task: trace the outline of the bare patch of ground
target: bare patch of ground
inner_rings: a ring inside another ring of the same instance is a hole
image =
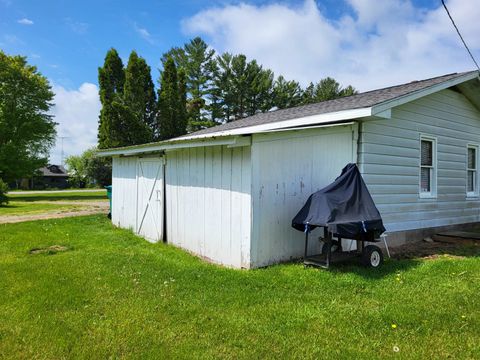
[[[38,254],[48,254],[50,255],[55,254],[59,252],[64,252],[68,250],[69,250],[69,248],[65,246],[59,245],[53,245],[48,247],[42,248],[34,248],[29,251],[29,253],[33,255]]]
[[[14,223],[37,220],[41,220],[61,218],[68,217],[89,215],[99,213],[103,213],[107,214],[109,210],[109,203],[105,201],[63,201],[39,201],[36,203],[43,203],[63,205],[78,205],[82,207],[75,209],[47,211],[43,213],[27,214],[6,215],[0,216],[0,224],[10,223]]]
[[[467,256],[480,256],[480,242],[472,245],[466,245],[463,243],[448,243],[435,241],[431,242],[420,241],[420,242],[409,243],[390,249],[391,257],[397,259],[408,259],[421,258],[428,259],[451,258],[463,258]]]

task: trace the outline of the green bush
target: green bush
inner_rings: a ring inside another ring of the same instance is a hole
[[[8,204],[9,201],[7,196],[8,188],[7,184],[0,179],[0,206],[3,205]]]

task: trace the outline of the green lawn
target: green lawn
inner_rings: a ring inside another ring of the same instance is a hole
[[[53,193],[37,193],[33,194],[17,192],[9,193],[7,195],[11,201],[60,201],[58,200],[66,201],[75,200],[73,201],[84,200],[96,201],[99,200],[107,200],[106,190],[92,191],[71,191],[65,190],[65,191]]]
[[[70,205],[46,203],[41,203],[18,201],[10,201],[8,205],[0,206],[0,216],[7,215],[30,215],[34,214],[45,213],[55,211],[70,211],[77,210],[83,207],[75,205]]]
[[[441,257],[435,260],[390,260],[379,272],[352,265],[338,267],[331,271],[304,268],[299,264],[280,265],[251,271],[232,270],[205,263],[172,246],[148,243],[127,231],[114,228],[103,215],[56,220],[0,225],[0,357],[30,359],[183,358],[279,359],[292,358],[313,359],[326,358],[365,359],[380,358],[480,358],[480,258],[478,252],[464,258]],[[69,250],[51,255],[54,251],[32,255],[28,252],[33,248],[43,248],[54,245],[67,246]]]

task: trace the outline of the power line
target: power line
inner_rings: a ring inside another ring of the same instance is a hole
[[[480,70],[480,68],[474,57],[472,53],[468,47],[461,34],[450,13],[444,1],[445,0],[441,0],[443,6],[452,23],[465,47],[469,54],[471,58],[475,64],[478,70]]]

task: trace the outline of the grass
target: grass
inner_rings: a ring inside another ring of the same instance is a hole
[[[239,271],[208,264],[172,246],[148,243],[125,230],[114,228],[103,215],[0,225],[0,356],[30,359],[89,358],[229,358],[233,359],[334,358],[378,359],[391,358],[480,358],[480,259],[477,252],[466,258],[441,257],[435,260],[389,260],[379,272],[346,264],[331,271],[304,268],[299,264],[288,264],[250,271]],[[67,251],[30,254],[31,249],[48,249],[56,244]]]
[[[30,215],[43,213],[47,213],[55,211],[73,211],[78,210],[82,208],[81,206],[73,205],[45,203],[41,203],[18,201],[10,201],[8,205],[0,206],[0,216],[7,215]]]
[[[92,191],[85,192],[79,191],[73,191],[65,190],[65,191],[53,193],[37,193],[33,194],[25,193],[9,193],[8,196],[11,201],[25,201],[29,202],[38,201],[71,201],[87,200],[92,201],[103,200],[107,200],[106,190]]]

